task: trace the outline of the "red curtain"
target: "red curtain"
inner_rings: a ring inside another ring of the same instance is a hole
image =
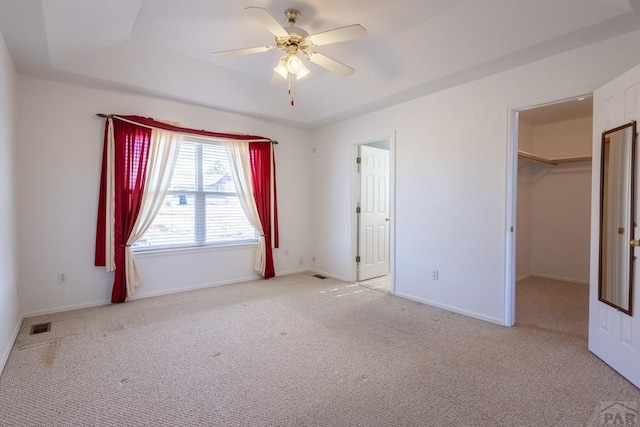
[[[275,162],[273,158],[271,140],[262,136],[221,133],[175,126],[140,116],[108,116],[105,131],[97,222],[95,258],[95,266],[106,266],[106,224],[108,216],[106,211],[108,128],[109,118],[112,118],[115,144],[114,151],[115,163],[113,167],[114,173],[115,212],[114,217],[114,258],[115,266],[112,302],[117,303],[125,302],[126,296],[125,247],[140,210],[145,183],[146,172],[152,128],[158,128],[185,134],[197,135],[248,141],[250,145],[252,177],[254,188],[254,197],[258,206],[259,216],[265,232],[267,265],[266,278],[275,276],[272,252],[272,247],[278,247],[277,212],[275,194],[275,177],[273,184],[273,201],[271,189],[271,175],[275,176]]]
[[[95,266],[106,266],[106,200],[107,172],[108,122],[105,126],[102,159],[100,183],[98,207],[96,236],[95,257]]]
[[[114,283],[112,293],[112,303],[119,303],[124,302],[126,298],[125,261],[125,247],[141,208],[152,129],[134,124],[118,120],[113,120],[114,140],[114,209],[114,258],[115,262]],[[98,221],[96,244],[96,265],[105,265],[104,251],[106,214],[104,197],[106,196],[106,156],[104,156],[101,182]],[[105,133],[105,145],[104,154],[109,141]]]
[[[263,278],[267,279],[275,276],[275,272],[273,260],[272,247],[278,248],[279,244],[277,218],[277,212],[275,177],[273,182],[273,195],[272,192],[272,171],[274,178],[275,176],[275,160],[272,155],[272,144],[256,143],[249,143],[249,158],[253,190],[258,213],[265,236],[265,250],[266,266]]]

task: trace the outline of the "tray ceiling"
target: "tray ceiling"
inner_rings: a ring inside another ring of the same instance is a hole
[[[0,29],[19,73],[100,88],[126,90],[259,117],[294,126],[309,128],[370,111],[605,39],[640,29],[638,0],[405,0],[391,3],[387,0],[298,1],[126,0],[0,0]],[[286,85],[271,84],[273,69],[281,53],[272,52],[233,58],[213,58],[209,52],[273,44],[273,36],[243,9],[251,5],[265,8],[285,26],[282,11],[292,6],[303,12],[297,24],[311,34],[355,23],[361,24],[369,32],[365,39],[325,46],[320,51],[355,68],[354,76],[344,78],[333,75],[313,64],[308,65],[311,75],[294,84],[296,107],[289,106]]]

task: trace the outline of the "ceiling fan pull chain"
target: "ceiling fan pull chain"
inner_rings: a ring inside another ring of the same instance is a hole
[[[291,85],[292,75],[290,72],[288,75],[288,94],[290,97],[290,103],[293,108],[295,106],[294,99],[292,92]]]

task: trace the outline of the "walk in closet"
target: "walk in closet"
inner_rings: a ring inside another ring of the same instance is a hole
[[[526,111],[520,112],[519,123],[518,156],[516,276],[518,280],[536,276],[587,284],[589,275],[589,264],[592,150],[592,122],[590,98],[580,101],[574,100],[564,106],[553,105],[554,110],[547,112]]]

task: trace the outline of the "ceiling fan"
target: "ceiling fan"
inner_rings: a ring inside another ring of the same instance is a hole
[[[274,69],[275,75],[289,80],[289,93],[291,94],[291,81],[295,76],[296,80],[304,77],[310,73],[300,56],[338,75],[346,77],[352,75],[355,69],[317,51],[315,47],[357,39],[366,36],[366,29],[358,24],[350,25],[311,35],[303,29],[295,26],[296,22],[302,13],[297,9],[291,8],[284,10],[284,16],[290,26],[284,28],[265,8],[251,6],[245,8],[254,18],[265,26],[275,37],[275,45],[212,52],[212,55],[219,58],[223,57],[267,52],[282,50],[284,54]],[[290,102],[293,106],[293,97]]]

